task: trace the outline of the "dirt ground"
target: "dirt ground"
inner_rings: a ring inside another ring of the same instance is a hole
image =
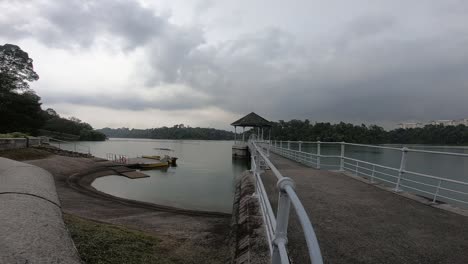
[[[177,254],[185,254],[192,260],[186,263],[225,263],[221,260],[229,259],[229,250],[227,246],[227,239],[229,231],[230,215],[221,215],[199,214],[191,212],[176,211],[133,201],[118,199],[97,193],[73,184],[69,177],[79,178],[95,173],[104,173],[109,163],[89,158],[81,158],[53,155],[42,159],[26,161],[26,162],[43,168],[51,173],[54,177],[59,198],[62,206],[62,210],[66,213],[93,220],[118,225],[156,235],[160,237],[165,237],[176,249]],[[219,262],[209,259],[215,257]]]

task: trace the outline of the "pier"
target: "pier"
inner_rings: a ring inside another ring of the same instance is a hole
[[[295,189],[314,227],[325,263],[466,263],[468,259],[468,217],[432,207],[422,202],[382,189],[339,172],[325,171],[309,167],[271,152],[270,160],[282,174],[291,178],[295,183]],[[296,214],[291,214],[288,229],[288,247],[291,258],[297,263],[310,263],[302,229]],[[277,179],[271,170],[266,170],[261,177],[273,209],[278,207]]]
[[[460,162],[468,160],[468,154],[389,146],[366,145],[342,142],[325,142],[279,141],[265,140],[257,130],[249,135],[249,140],[245,143],[251,159],[251,174],[255,184],[255,193],[263,219],[265,235],[271,256],[271,263],[448,263],[468,263],[468,182],[463,171],[458,179],[448,175],[440,175],[427,169],[438,167],[435,163],[416,169],[413,158],[419,154],[451,157]],[[380,154],[392,152],[391,160],[369,160],[369,153]],[[359,153],[367,153],[360,158]]]

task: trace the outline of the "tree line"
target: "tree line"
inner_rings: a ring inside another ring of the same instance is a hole
[[[175,125],[172,127],[166,127],[146,129],[139,129],[119,128],[115,129],[111,128],[105,128],[97,130],[103,133],[108,137],[123,138],[138,138],[161,139],[186,139],[209,140],[230,140],[234,138],[234,133],[229,131],[222,130],[211,128],[191,127],[182,125]]]
[[[271,139],[282,140],[322,141],[339,142],[343,141],[352,143],[373,144],[427,144],[468,145],[468,127],[463,125],[454,126],[432,125],[427,125],[421,128],[401,129],[401,128],[388,131],[377,125],[357,125],[341,122],[337,124],[325,123],[312,123],[308,120],[292,120],[286,122],[282,120],[278,122],[272,122]]]
[[[105,140],[105,135],[94,130],[91,125],[85,123],[78,119],[73,117],[68,119],[60,117],[53,109],[42,110],[41,106],[40,97],[30,88],[29,83],[38,80],[40,76],[33,70],[33,61],[26,52],[16,45],[8,44],[0,45],[0,133],[7,133],[18,132],[25,133],[29,135],[39,135],[39,130],[42,129],[60,133],[65,133],[77,136],[81,140]]]

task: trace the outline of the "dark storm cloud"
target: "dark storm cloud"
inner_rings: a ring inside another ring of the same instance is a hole
[[[104,38],[118,43],[120,48],[125,51],[141,48],[144,52],[146,66],[152,69],[139,76],[147,85],[146,89],[174,83],[187,85],[196,91],[211,96],[211,100],[201,100],[188,94],[155,103],[150,99],[130,96],[108,97],[103,101],[90,96],[61,96],[47,95],[44,100],[122,109],[141,110],[151,108],[167,110],[200,108],[213,105],[235,113],[257,111],[272,119],[307,118],[314,120],[365,120],[371,122],[436,119],[441,118],[459,118],[468,116],[468,20],[468,4],[457,2],[462,7],[453,9],[453,4],[442,10],[436,10],[422,18],[418,16],[401,16],[397,11],[390,14],[364,14],[342,23],[340,27],[323,35],[306,38],[299,38],[287,30],[274,27],[242,35],[230,40],[208,43],[205,39],[203,29],[198,26],[176,26],[163,17],[133,1],[55,1],[49,4],[39,4],[38,20],[43,24],[32,26],[24,26],[27,21],[12,16],[7,26],[0,27],[0,34],[10,38],[33,37],[52,47],[66,49],[73,47],[88,48]],[[431,28],[425,28],[425,19],[436,19]],[[284,17],[286,21],[295,17]]]
[[[43,101],[48,104],[68,104],[103,107],[114,109],[123,109],[135,111],[148,110],[146,109],[176,110],[198,109],[210,103],[210,100],[206,98],[202,98],[188,94],[177,94],[177,100],[154,100],[143,97],[145,96],[141,96],[122,94],[117,94],[111,95],[105,94],[83,95],[75,95],[55,93],[51,94],[45,93]]]

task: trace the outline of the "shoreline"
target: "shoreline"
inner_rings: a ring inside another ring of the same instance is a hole
[[[67,179],[67,184],[74,189],[81,192],[99,196],[103,198],[127,205],[137,206],[142,208],[158,210],[181,214],[197,216],[228,217],[231,217],[232,214],[220,212],[212,211],[194,210],[175,207],[129,199],[116,196],[100,191],[93,187],[92,184],[95,179],[111,175],[129,178],[115,172],[115,171],[106,167],[100,167],[98,170],[81,172],[70,175]],[[135,181],[139,179],[131,179]]]

